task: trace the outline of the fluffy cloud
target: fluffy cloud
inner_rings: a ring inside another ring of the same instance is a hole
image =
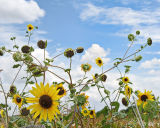
[[[105,24],[114,24],[131,25],[148,24],[160,23],[159,22],[159,18],[160,14],[158,13],[159,11],[159,9],[154,10],[156,11],[142,10],[134,10],[130,8],[122,7],[115,7],[109,8],[99,7],[94,5],[90,3],[84,5],[85,8],[83,10],[80,15],[80,17],[83,21],[88,20],[90,20],[96,23]]]
[[[140,67],[143,68],[147,69],[156,68],[160,68],[160,59],[156,58],[151,59],[153,60],[148,60],[142,63],[141,63]]]
[[[43,9],[41,9],[37,3],[33,0],[28,0],[30,1],[24,0],[0,0],[0,20],[1,18],[0,22],[1,24],[12,23],[21,23],[34,21],[40,18],[41,17],[43,17],[45,13]]]
[[[104,48],[97,44],[92,44],[92,46],[86,50],[84,55],[82,57],[81,62],[86,62],[95,63],[95,58],[100,57],[103,59],[104,63],[110,62],[109,61],[110,59],[105,56],[109,55],[110,51],[110,49],[105,50]]]

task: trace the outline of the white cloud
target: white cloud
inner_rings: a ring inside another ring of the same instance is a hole
[[[151,59],[153,60],[148,60],[140,64],[140,68],[150,69],[153,68],[160,68],[160,59],[156,58]]]
[[[12,23],[21,23],[34,21],[39,19],[39,18],[44,16],[45,12],[44,10],[40,8],[38,4],[33,0],[28,0],[30,1],[24,0],[0,0],[0,20],[1,18],[0,22],[1,24]]]
[[[149,24],[159,23],[160,17],[159,19],[160,14],[158,13],[159,11],[159,9],[154,10],[156,11],[142,10],[133,10],[132,8],[120,7],[115,7],[109,8],[99,7],[94,5],[90,3],[88,3],[84,5],[84,9],[82,11],[80,15],[80,18],[84,21],[89,20],[96,23],[105,24],[114,24],[131,25],[148,24]]]
[[[86,62],[95,63],[95,59],[98,57],[101,57],[103,59],[104,63],[108,63],[110,60],[111,59],[106,57],[108,54],[109,56],[110,50],[110,49],[105,50],[104,48],[97,44],[92,44],[92,46],[86,50],[84,55],[82,57],[81,62]]]

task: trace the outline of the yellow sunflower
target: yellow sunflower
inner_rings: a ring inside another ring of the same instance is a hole
[[[28,24],[27,27],[28,31],[30,31],[34,29],[34,26],[32,24]]]
[[[34,113],[33,119],[34,117],[34,119],[38,116],[40,116],[39,120],[40,122],[43,118],[44,121],[47,121],[47,116],[50,122],[53,120],[54,120],[54,116],[58,117],[57,116],[57,114],[60,114],[60,111],[58,109],[58,104],[59,106],[58,100],[60,99],[60,95],[59,97],[58,92],[59,92],[54,85],[49,86],[48,82],[45,86],[44,86],[42,82],[41,81],[40,86],[36,83],[36,88],[34,87],[33,86],[31,91],[30,89],[30,93],[35,97],[31,98],[26,98],[27,103],[34,103],[28,107],[28,109],[32,109],[30,113],[32,114]]]
[[[130,81],[128,77],[123,77],[122,79],[123,83],[128,84]]]
[[[81,66],[81,70],[83,70],[85,72],[90,71],[92,67],[90,64],[86,63],[87,64],[82,64]]]
[[[94,81],[96,82],[97,77],[98,79],[98,74],[97,73],[94,75],[92,75]]]
[[[103,60],[99,57],[95,59],[96,64],[100,67],[103,66]]]
[[[62,97],[66,95],[66,90],[64,88],[62,83],[57,85],[56,84],[56,89],[59,91],[58,94],[61,98]]]
[[[89,110],[87,108],[83,108],[85,109],[82,109],[81,114],[82,112],[83,116],[88,116],[89,114]]]
[[[95,118],[96,117],[95,110],[90,110],[89,113],[90,118]]]
[[[138,96],[139,100],[138,98],[137,103],[138,106],[142,104],[143,102],[143,109],[147,103],[147,100],[154,101],[153,97],[154,98],[155,97],[151,95],[151,92],[153,91],[147,91],[146,93],[146,89],[144,93],[140,92],[139,91]]]
[[[13,102],[18,105],[19,108],[21,108],[23,102],[23,98],[18,94],[15,94],[13,97],[12,103]]]
[[[125,93],[126,97],[130,98],[132,91],[132,90],[127,84],[125,87]]]
[[[4,118],[5,114],[4,116],[4,110],[2,108],[0,112],[2,118]]]

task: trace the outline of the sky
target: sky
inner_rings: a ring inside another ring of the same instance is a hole
[[[128,75],[133,84],[132,89],[138,89],[142,91],[147,90],[152,90],[155,95],[158,96],[160,91],[160,85],[159,87],[160,79],[159,80],[160,72],[160,21],[160,0],[111,0],[37,0],[0,0],[0,11],[0,46],[4,45],[8,48],[12,47],[13,43],[9,38],[16,35],[16,43],[21,46],[25,45],[28,41],[25,37],[26,26],[29,24],[36,26],[40,29],[34,31],[34,34],[31,40],[31,44],[35,47],[35,51],[33,54],[41,60],[42,52],[41,50],[37,48],[36,44],[38,40],[48,40],[48,45],[46,53],[47,57],[51,58],[55,55],[62,52],[67,48],[72,48],[74,49],[80,46],[84,47],[85,51],[83,54],[74,56],[73,58],[74,70],[71,72],[75,81],[82,77],[83,73],[80,68],[80,64],[88,62],[92,65],[92,71],[88,75],[89,78],[94,72],[98,72],[101,70],[95,65],[94,61],[96,57],[101,57],[104,61],[104,71],[113,65],[113,60],[118,57],[122,57],[130,43],[127,37],[130,32],[135,34],[136,30],[140,30],[141,33],[137,41],[132,49],[129,53],[133,52],[143,44],[145,44],[148,37],[151,37],[153,41],[153,45],[140,53],[143,57],[142,61],[135,63],[128,63],[133,66],[130,73]],[[0,69],[4,69],[0,74],[1,78],[5,86],[6,92],[17,71],[16,69],[12,69],[13,62],[8,54],[5,54],[5,56],[1,57]],[[118,87],[118,83],[116,80],[119,76],[117,69],[107,73],[108,78],[106,84],[105,83],[106,88],[112,91]],[[90,97],[91,106],[97,110],[99,110],[105,105],[102,103],[96,103],[100,101],[100,96],[94,87],[87,93]],[[55,61],[55,64],[66,67],[68,66],[67,59],[63,57],[61,57]],[[18,76],[18,79],[15,83],[21,90],[24,83]],[[57,78],[49,74],[47,79],[50,83],[52,79],[59,81]],[[20,75],[25,75],[25,72],[21,71]],[[124,69],[122,66],[121,68],[122,72]],[[61,73],[57,69],[57,73]]]

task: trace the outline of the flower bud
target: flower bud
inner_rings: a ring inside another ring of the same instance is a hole
[[[4,56],[2,55],[4,54],[2,50],[0,50],[0,56]]]
[[[125,97],[123,98],[122,99],[122,103],[124,106],[128,106],[129,103],[127,99]]]
[[[16,94],[17,90],[16,86],[12,85],[10,87],[9,93],[10,91],[11,96],[12,95]]]
[[[135,37],[133,34],[129,34],[128,37],[129,42],[130,41],[134,41]]]
[[[26,45],[24,45],[21,49],[22,52],[25,53],[29,53],[30,51],[30,47]]]
[[[105,82],[107,78],[108,77],[104,74],[102,74],[100,78],[101,81]]]
[[[65,50],[64,55],[65,56],[68,58],[72,58],[70,57],[74,56],[74,50],[71,48],[69,48]]]
[[[77,53],[82,53],[84,50],[84,48],[82,47],[78,47],[76,50]]]
[[[45,49],[47,45],[47,43],[45,41],[41,40],[40,39],[37,43],[37,46],[41,49]]]
[[[15,52],[12,57],[13,57],[13,58],[16,62],[21,61],[22,61],[22,54],[19,52]]]
[[[24,116],[30,115],[29,114],[30,112],[26,107],[21,109],[21,115]]]
[[[142,59],[142,56],[140,55],[135,57],[135,61],[138,62]]]
[[[140,30],[136,31],[136,35],[140,35],[140,31],[138,31]]]
[[[147,39],[147,43],[150,47],[152,44],[152,39],[150,38]]]

